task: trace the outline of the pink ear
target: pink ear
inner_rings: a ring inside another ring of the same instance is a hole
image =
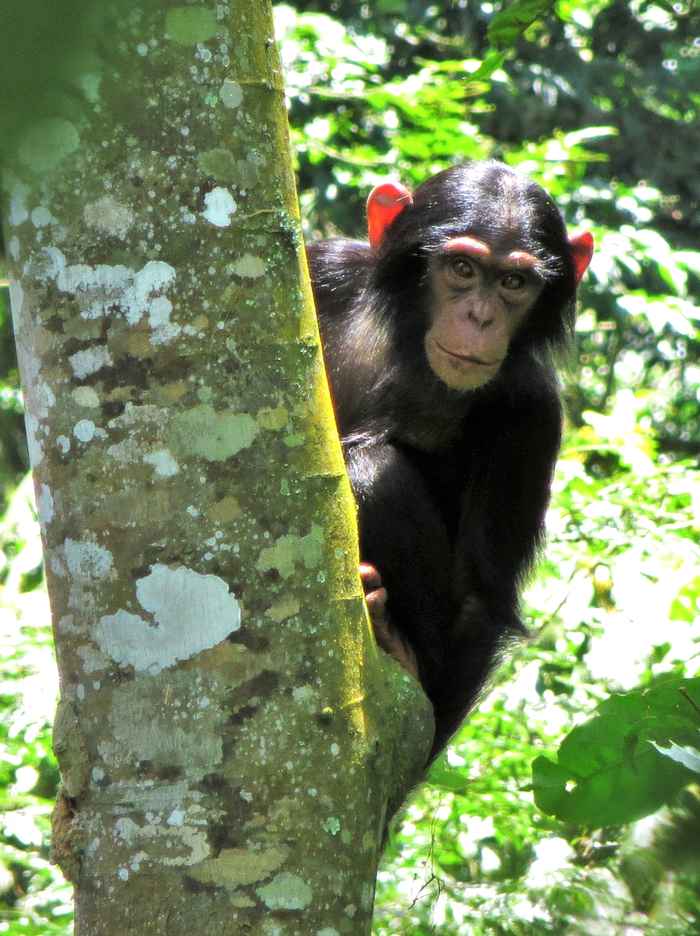
[[[412,204],[413,199],[409,190],[400,183],[386,182],[375,187],[368,196],[367,207],[368,233],[370,245],[374,248],[378,247],[388,226],[406,207]]]
[[[576,283],[578,284],[589,265],[593,254],[594,246],[593,235],[589,232],[584,232],[569,239],[569,241],[575,272]]]

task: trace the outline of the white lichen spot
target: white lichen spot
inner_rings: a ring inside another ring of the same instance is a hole
[[[205,208],[202,214],[204,218],[212,224],[218,227],[225,227],[230,226],[230,222],[231,216],[237,211],[237,206],[235,201],[229,190],[223,187],[216,187],[204,196]]]
[[[113,569],[113,558],[109,550],[91,541],[78,541],[68,538],[64,541],[63,552],[68,570],[72,577],[85,581],[94,581],[105,579]]]
[[[61,292],[75,296],[83,318],[96,319],[109,314],[113,308],[122,305],[123,297],[127,295],[133,281],[134,272],[124,265],[113,265],[101,264],[93,267],[86,264],[75,264],[70,266],[66,265],[55,270],[50,267],[45,268],[44,278],[53,279]],[[53,260],[56,266],[61,260],[54,255]]]
[[[25,425],[29,458],[31,467],[34,468],[41,464],[44,454],[42,445],[38,437],[40,426],[39,421],[30,411],[25,412]]]
[[[94,438],[96,430],[95,423],[90,420],[84,419],[76,423],[73,429],[74,436],[80,441],[86,443],[90,442]]]
[[[120,204],[112,195],[105,195],[97,201],[86,205],[83,211],[83,216],[86,224],[104,234],[124,241],[135,220],[134,212],[127,206]]]
[[[184,825],[185,814],[183,810],[179,809],[174,809],[166,821],[169,826],[180,827]]]
[[[166,409],[152,404],[136,404],[127,400],[124,410],[121,414],[110,421],[109,426],[115,429],[148,428],[149,432],[159,427],[168,414]]]
[[[9,239],[8,245],[9,255],[13,261],[18,262],[20,255],[20,242],[18,237],[14,236]]]
[[[136,312],[135,303],[145,309],[149,297],[162,292],[175,282],[176,276],[176,270],[170,265],[163,261],[149,261],[141,270],[134,275],[133,293],[129,296],[132,315]],[[138,321],[141,314],[132,320]]]
[[[256,892],[270,910],[303,910],[309,906],[313,898],[313,892],[310,886],[300,876],[287,872],[281,872],[275,876],[268,885],[258,888]]]
[[[29,212],[26,203],[27,196],[29,191],[27,186],[14,180],[10,179],[8,185],[10,193],[9,212],[9,224],[12,226],[18,226],[24,223],[29,217]]]
[[[102,75],[97,72],[84,72],[77,77],[77,84],[83,92],[85,96],[91,103],[95,104],[99,101],[100,93],[100,88],[102,81]]]
[[[54,500],[50,488],[45,484],[41,484],[39,488],[37,500],[37,506],[40,523],[44,526],[51,522],[54,516]]]
[[[259,257],[254,256],[250,254],[245,254],[232,265],[232,270],[235,275],[244,278],[258,278],[264,275],[266,267],[264,261]]]
[[[240,794],[240,798],[247,803],[251,803],[253,800],[253,795],[251,792],[241,789]]]
[[[59,633],[76,635],[80,633],[80,626],[76,623],[74,615],[69,614],[61,617],[57,623],[57,628]],[[65,577],[65,567],[62,567],[62,573],[56,573],[56,570],[54,569],[55,574],[58,574],[61,578]]]
[[[140,826],[129,818],[121,817],[114,824],[114,839],[132,849],[139,844],[145,845],[148,851],[138,850],[131,859],[140,865],[147,860],[148,856],[158,854],[160,863],[166,866],[191,866],[199,864],[209,856],[210,850],[205,830],[185,827],[168,827],[161,824],[161,816],[146,809],[144,815],[147,824]],[[174,791],[171,787],[167,792],[172,795]],[[159,795],[159,791],[154,791],[155,795]]]
[[[139,830],[138,825],[131,819],[127,817],[120,817],[114,824],[114,835],[115,839],[119,840],[130,846],[134,846]]]
[[[333,756],[337,756],[340,752],[340,748],[338,744],[334,742],[335,743],[332,743],[330,747],[330,751]]]
[[[137,324],[145,314],[154,315],[159,328],[167,321],[172,307],[161,303],[162,293],[175,282],[176,270],[164,261],[148,261],[141,270],[135,271],[123,265],[95,265],[79,264],[68,266],[62,252],[55,247],[45,248],[33,269],[35,276],[45,281],[54,281],[60,291],[74,296],[79,305],[82,318],[95,319],[121,312],[129,324]],[[111,200],[111,209],[100,222],[107,233],[125,236],[133,221],[130,210]],[[102,202],[92,206],[97,213]]]
[[[106,451],[107,458],[115,460],[122,464],[128,464],[135,463],[141,460],[142,456],[142,447],[140,442],[133,438],[127,438],[121,442],[108,447]]]
[[[21,326],[24,309],[24,291],[19,281],[15,279],[10,282],[10,287],[9,291],[10,299],[10,305],[14,328],[15,335],[20,337],[21,331]],[[18,353],[21,353],[22,345],[18,343]]]
[[[146,43],[139,43],[137,46],[137,52],[140,56],[144,57],[148,54],[149,48]]]
[[[100,767],[97,766],[92,768],[91,775],[92,781],[95,783],[100,783],[105,778],[105,774],[104,770]]]
[[[182,331],[181,326],[170,321],[170,317],[173,307],[169,299],[165,296],[159,296],[152,300],[148,308],[149,322],[152,332],[152,341],[155,345],[168,343],[176,338]]]
[[[149,323],[152,329],[160,328],[169,323],[171,313],[173,308],[172,303],[166,296],[159,296],[151,303],[148,311],[149,317]]]
[[[80,386],[72,391],[72,397],[76,404],[88,408],[98,408],[100,404],[99,396],[93,387],[85,386]]]
[[[111,366],[113,362],[108,348],[101,346],[96,346],[90,348],[84,349],[75,353],[69,357],[69,361],[73,370],[74,375],[79,379],[83,379],[97,372],[106,366]]]
[[[62,454],[66,454],[70,451],[71,445],[70,439],[64,435],[59,435],[56,439],[56,444]]]
[[[315,701],[316,697],[316,692],[311,686],[307,685],[301,686],[293,689],[292,694],[294,701],[298,704],[307,706]]]
[[[86,673],[91,673],[103,671],[110,668],[110,662],[106,656],[90,643],[84,643],[78,647],[77,652],[83,663],[83,668]],[[94,687],[99,689],[99,683]]]
[[[338,834],[341,828],[341,824],[338,817],[329,817],[323,822],[323,827],[332,837]]]
[[[35,254],[32,259],[30,264],[25,267],[25,271],[39,280],[44,282],[55,281],[61,272],[65,269],[67,264],[65,256],[59,248],[54,246],[48,246]]]
[[[243,89],[238,83],[230,79],[225,79],[221,87],[219,93],[220,98],[225,107],[233,109],[239,107],[243,100]]]
[[[155,674],[181,660],[190,659],[202,651],[215,646],[240,627],[241,614],[240,605],[223,580],[217,576],[201,574],[181,566],[175,569],[157,563],[146,576],[136,583],[136,596],[142,607],[152,618],[148,620],[121,609],[116,614],[104,616],[95,627],[95,640],[104,652],[117,663],[134,666],[135,670]]]
[[[186,512],[192,517],[196,519],[201,516],[201,511],[192,505],[190,505],[186,508]]]
[[[117,871],[117,876],[123,881],[127,881],[129,878],[129,872],[128,868],[124,867],[120,867]]]
[[[153,466],[156,474],[161,477],[171,477],[179,473],[179,465],[167,449],[163,449],[148,454],[143,457],[144,462]]]
[[[50,386],[40,377],[41,360],[21,342],[17,346],[26,389],[25,400],[27,410],[31,412],[40,420],[48,417],[50,409],[56,404],[56,398]]]
[[[43,206],[37,206],[31,213],[31,220],[34,226],[38,229],[46,227],[53,223],[57,223],[55,219],[47,208]]]

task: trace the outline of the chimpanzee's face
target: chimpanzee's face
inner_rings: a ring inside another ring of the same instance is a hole
[[[431,368],[438,378],[452,389],[466,391],[478,388],[495,377],[507,355],[510,342],[541,294],[544,284],[537,272],[537,259],[529,253],[519,250],[501,250],[469,235],[448,240],[430,261],[429,274],[431,298],[431,319],[424,341],[426,354]]]

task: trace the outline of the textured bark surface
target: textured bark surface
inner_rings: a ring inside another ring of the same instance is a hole
[[[83,40],[71,89],[57,91],[55,111],[24,130],[4,173],[13,312],[26,403],[28,436],[42,528],[61,682],[54,738],[64,783],[55,823],[55,853],[77,888],[77,934],[261,934],[369,934],[375,875],[386,817],[420,775],[433,728],[430,707],[415,682],[376,648],[367,625],[358,578],[354,510],[332,418],[306,273],[289,153],[283,92],[268,3],[256,1],[191,5],[144,1],[112,19],[107,5]]]

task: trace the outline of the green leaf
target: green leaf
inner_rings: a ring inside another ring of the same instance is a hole
[[[506,58],[505,52],[490,50],[477,70],[471,74],[471,80],[487,80],[499,69],[503,66]]]
[[[687,250],[688,251],[677,251],[675,254],[675,259],[678,264],[684,267],[698,276],[700,276],[700,252]]]
[[[627,295],[619,297],[617,301],[617,305],[630,315],[645,317],[656,335],[660,335],[667,327],[680,335],[695,338],[696,328],[692,321],[699,316],[697,307],[694,303],[671,296],[654,296],[642,291],[630,291]]]
[[[551,13],[554,7],[554,0],[515,0],[507,8],[496,15],[488,26],[488,38],[493,47],[503,49],[512,47],[520,36],[537,20]]]
[[[567,133],[563,136],[563,140],[566,147],[570,148],[592,140],[596,140],[608,137],[617,136],[620,130],[613,126],[590,126],[578,130]]]
[[[378,0],[376,8],[378,13],[383,14],[401,14],[404,12],[405,4],[404,0]]]
[[[450,767],[447,763],[445,756],[443,755],[435,761],[431,767],[427,778],[430,785],[455,794],[465,794],[469,785],[469,781],[464,770]]]
[[[533,786],[535,801],[539,809],[562,820],[598,827],[632,821],[655,811],[662,805],[671,801],[680,789],[694,778],[692,771],[681,762],[664,755],[656,746],[676,748],[696,744],[700,719],[700,678],[690,679],[671,678],[650,688],[612,696],[600,705],[594,718],[572,730],[560,746],[557,763],[541,755],[533,763]]]

